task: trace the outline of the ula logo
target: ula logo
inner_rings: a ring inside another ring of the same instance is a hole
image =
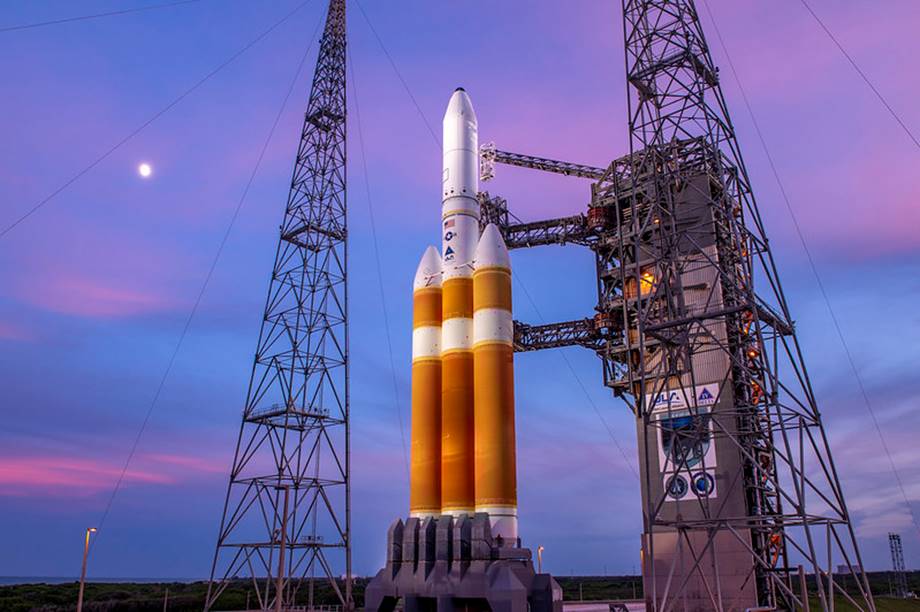
[[[653,407],[657,407],[661,405],[666,405],[677,406],[678,404],[683,405],[683,404],[680,400],[680,396],[677,391],[672,391],[669,393],[661,393],[656,396],[653,403]]]

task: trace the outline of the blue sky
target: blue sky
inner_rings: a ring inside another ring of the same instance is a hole
[[[97,523],[294,72],[326,7],[312,0],[302,10],[0,240],[0,375],[5,397],[0,433],[0,523],[7,526],[0,575],[76,575],[84,527]],[[710,0],[870,396],[916,513],[920,514],[920,389],[915,366],[920,355],[918,152],[797,2],[767,6]],[[206,577],[315,53],[313,47],[94,550],[92,576]],[[599,165],[627,151],[621,17],[616,2],[380,3],[364,0],[366,11],[436,134],[447,99],[458,84],[469,90],[479,118],[481,139],[510,150]],[[0,65],[8,83],[0,106],[0,189],[4,227],[299,3],[204,0],[179,7],[0,34]],[[355,5],[350,5],[349,32],[398,386],[394,399],[364,179],[354,128],[349,142],[354,440],[355,563],[358,574],[371,573],[383,561],[385,526],[407,510],[407,481],[396,410],[408,424],[411,280],[423,248],[438,241],[440,150]],[[593,409],[595,405],[634,464],[635,427],[625,407],[601,386],[598,359],[577,349],[521,355],[516,360],[521,530],[527,544],[546,546],[545,567],[556,573],[631,573],[638,561],[640,518],[637,481]],[[888,567],[886,532],[902,532],[908,566],[920,567],[920,544],[754,130],[706,13],[702,12],[811,372],[868,568]],[[909,126],[920,126],[919,85],[903,72],[920,50],[912,31],[920,6],[908,0],[891,0],[881,12],[869,2],[836,3],[824,0],[813,4]],[[513,253],[515,273],[540,310],[518,292],[515,317],[523,321],[561,320],[589,315],[595,300],[592,256],[575,248]],[[483,187],[507,198],[517,215],[526,220],[581,212],[588,200],[588,182],[499,166],[497,178]],[[0,27],[143,4],[131,2],[48,0],[0,5]],[[142,160],[153,164],[154,176],[142,181],[134,169]]]

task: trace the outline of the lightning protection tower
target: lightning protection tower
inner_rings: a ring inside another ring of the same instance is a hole
[[[279,240],[212,567],[205,609],[219,606],[220,596],[233,580],[247,579],[260,609],[284,609],[305,603],[312,608],[316,585],[332,591],[342,607],[352,608],[351,569],[348,347],[346,261],[346,25],[345,0],[330,0]]]
[[[891,597],[906,598],[908,594],[907,578],[902,545],[900,535],[893,533],[888,534],[893,571],[891,585]]]

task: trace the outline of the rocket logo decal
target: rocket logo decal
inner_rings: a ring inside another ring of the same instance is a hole
[[[451,219],[444,221],[444,227],[445,229],[449,228],[454,227],[455,223],[455,219]]]
[[[454,259],[454,251],[452,247],[448,246],[444,253],[444,260],[446,261],[450,261]]]
[[[453,239],[456,235],[453,231],[447,231],[444,236],[444,241],[449,241]]]

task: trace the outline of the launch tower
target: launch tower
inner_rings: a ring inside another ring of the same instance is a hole
[[[585,214],[527,223],[514,223],[504,199],[480,193],[481,219],[500,226],[508,248],[572,244],[590,247],[596,258],[598,300],[593,317],[543,325],[515,324],[515,350],[524,351],[575,345],[591,348],[602,360],[604,383],[626,401],[636,418],[644,527],[642,542],[645,595],[649,610],[801,609],[805,595],[789,569],[800,562],[817,578],[815,588],[822,610],[833,609],[832,597],[841,596],[860,610],[875,610],[820,415],[725,100],[693,0],[623,0],[629,109],[630,152],[602,169],[483,147],[482,179],[492,178],[496,162],[591,179],[591,201]],[[832,571],[837,562],[847,565],[856,580],[855,593],[844,590]]]
[[[349,405],[346,259],[346,27],[345,0],[330,0],[279,240],[213,562],[205,609],[219,606],[219,597],[231,580],[249,580],[259,609],[289,609],[297,602],[313,607],[314,577],[331,587],[344,609],[352,609],[350,508]]]

